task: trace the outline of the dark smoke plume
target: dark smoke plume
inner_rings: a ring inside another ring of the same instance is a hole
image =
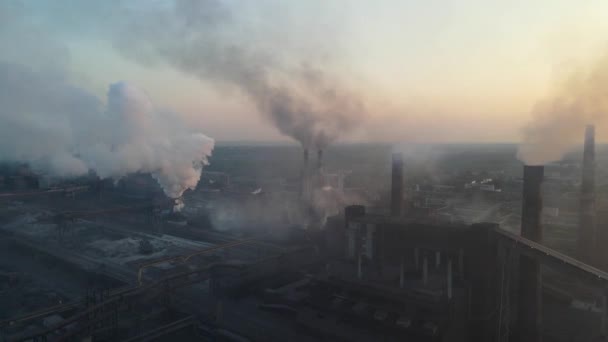
[[[359,96],[349,90],[334,77],[321,67],[302,62],[290,63],[281,57],[285,52],[279,47],[269,47],[265,40],[248,33],[247,24],[223,2],[215,0],[177,0],[161,5],[131,7],[123,6],[119,12],[113,35],[114,46],[125,55],[147,65],[152,65],[159,62],[166,63],[186,73],[223,87],[235,88],[251,99],[259,111],[269,119],[281,133],[291,137],[305,146],[324,147],[339,137],[341,133],[353,130],[364,114],[364,107]]]

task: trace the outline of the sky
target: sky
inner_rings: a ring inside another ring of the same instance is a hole
[[[306,0],[225,0],[222,5],[230,13],[215,12],[204,18],[205,25],[193,24],[192,30],[223,28],[218,38],[245,44],[289,65],[304,64],[319,65],[358,96],[365,107],[365,115],[358,115],[349,129],[337,138],[342,141],[485,142],[519,142],[522,138],[522,129],[533,119],[534,105],[550,94],[559,82],[573,72],[605,54],[608,36],[608,2],[601,0],[576,1],[572,0],[427,0]],[[261,111],[260,104],[234,87],[226,87],[210,72],[194,73],[177,62],[162,59],[173,52],[162,51],[159,58],[148,58],[146,51],[117,47],[117,37],[126,33],[114,28],[124,25],[123,8],[144,13],[151,7],[163,8],[172,5],[170,0],[126,1],[16,0],[20,21],[44,34],[30,42],[5,37],[3,44],[11,44],[0,52],[0,60],[9,60],[28,65],[36,65],[54,60],[55,54],[39,53],[41,41],[52,41],[68,57],[57,58],[68,71],[70,82],[104,98],[109,84],[125,80],[144,90],[156,106],[171,108],[192,125],[204,128],[204,132],[218,141],[289,141]],[[165,40],[162,29],[163,21],[159,20],[154,34]],[[192,59],[204,59],[204,51],[196,50]],[[154,44],[154,37],[146,37],[146,44]],[[167,49],[174,45],[164,44],[162,48]]]

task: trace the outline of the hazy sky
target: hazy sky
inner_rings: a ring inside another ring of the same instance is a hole
[[[522,126],[531,118],[531,107],[549,92],[555,83],[573,70],[604,54],[608,35],[608,2],[604,0],[459,0],[375,0],[254,0],[227,0],[228,7],[239,17],[246,37],[254,37],[259,44],[268,44],[271,52],[291,58],[322,63],[344,78],[363,95],[369,114],[358,129],[348,134],[345,140],[402,141],[434,142],[439,141],[519,141]],[[69,59],[68,65],[74,83],[104,97],[108,84],[124,79],[145,90],[156,105],[173,108],[218,140],[285,140],[270,123],[257,113],[257,109],[248,99],[237,92],[221,89],[160,62],[149,66],[123,56],[103,32],[115,14],[111,4],[100,9],[99,1],[29,0],[19,13],[55,41],[65,45]],[[19,58],[22,63],[36,63],[41,56],[23,57],[19,50],[28,48],[15,41],[9,48],[0,50],[0,59]],[[165,0],[127,1],[130,7],[164,6]]]

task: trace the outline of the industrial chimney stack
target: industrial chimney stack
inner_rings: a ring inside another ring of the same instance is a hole
[[[536,166],[524,165],[523,187],[523,191],[521,231],[521,236],[539,243],[542,243],[542,228],[541,224],[542,202],[542,185],[544,173],[544,166]]]
[[[301,171],[301,187],[300,192],[301,198],[304,202],[308,202],[308,196],[310,192],[309,159],[309,151],[306,147],[303,151],[303,163]]]
[[[591,264],[595,264],[599,253],[595,245],[596,238],[595,211],[595,127],[592,125],[587,125],[585,133],[582,172],[582,177],[580,199],[578,246],[578,256],[581,261]]]
[[[541,327],[542,316],[541,307],[541,295],[542,283],[539,260],[523,255],[521,255],[519,261],[519,293],[518,316],[519,336],[518,341],[532,341],[537,342],[542,340]],[[541,243],[543,238],[541,221],[542,207],[542,185],[544,170],[544,166],[532,166],[524,165],[521,236],[536,242]]]
[[[391,200],[391,216],[401,216],[403,208],[403,157],[401,153],[393,153],[392,158],[392,167]]]

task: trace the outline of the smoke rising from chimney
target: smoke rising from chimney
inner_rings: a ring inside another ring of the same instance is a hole
[[[542,165],[552,161],[560,160],[564,155],[575,147],[579,146],[587,124],[592,122],[603,129],[605,125],[605,117],[608,110],[608,54],[605,54],[587,69],[579,71],[571,75],[551,97],[538,103],[533,110],[534,118],[523,130],[523,141],[519,147],[518,158],[526,164],[531,165]]]
[[[269,47],[264,37],[256,39],[254,34],[249,34],[245,23],[224,2],[216,0],[176,0],[160,5],[137,8],[125,6],[118,15],[113,34],[114,46],[125,55],[145,65],[152,65],[156,63],[166,63],[181,71],[222,88],[236,89],[250,99],[260,113],[269,119],[281,133],[294,139],[306,147],[324,147],[335,140],[343,133],[353,130],[358,124],[365,112],[361,98],[323,68],[308,62],[294,62],[285,57],[288,53],[281,46]]]

